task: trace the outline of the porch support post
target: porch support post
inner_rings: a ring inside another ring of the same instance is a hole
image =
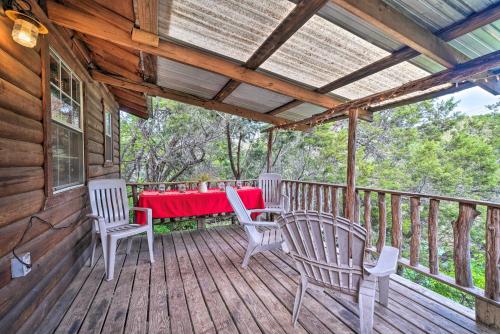
[[[348,145],[347,168],[347,181],[346,204],[346,218],[351,221],[352,224],[354,224],[356,196],[355,186],[355,162],[356,140],[356,131],[359,113],[359,109],[350,109],[349,112],[348,137]]]
[[[273,131],[272,129],[268,131],[267,153],[267,173],[270,173],[272,169],[272,153],[273,135]]]

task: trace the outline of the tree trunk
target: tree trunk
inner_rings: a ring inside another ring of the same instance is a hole
[[[470,229],[475,218],[480,214],[476,209],[475,205],[460,203],[459,206],[459,215],[457,219],[453,224],[454,246],[454,253],[455,275],[456,283],[462,286],[469,287],[473,286],[472,276],[470,264]]]

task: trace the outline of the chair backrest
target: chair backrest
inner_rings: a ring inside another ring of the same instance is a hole
[[[230,204],[240,223],[245,222],[253,222],[251,216],[244,205],[240,197],[237,192],[233,187],[228,185],[226,188],[226,195]],[[251,238],[255,241],[260,241],[262,234],[257,230],[255,226],[244,225],[248,238]]]
[[[101,179],[89,181],[88,186],[92,214],[104,217],[106,223],[108,227],[112,227],[129,223],[129,208],[125,181],[121,179]]]
[[[265,207],[279,207],[281,199],[280,197],[281,193],[281,175],[276,173],[261,173],[258,179],[258,187],[262,190],[263,194],[263,198],[265,203]]]
[[[294,258],[299,271],[306,276],[311,283],[355,296],[358,292],[360,283],[363,277],[363,264],[366,234],[366,230],[357,224],[351,225],[349,221],[344,218],[325,213],[319,213],[315,211],[296,211],[280,215],[277,222],[280,226],[290,251],[290,255]],[[348,253],[352,253],[352,257],[350,259]],[[350,247],[352,252],[348,252]]]

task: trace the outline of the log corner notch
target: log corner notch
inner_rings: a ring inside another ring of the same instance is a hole
[[[454,246],[454,254],[455,276],[456,283],[465,287],[473,287],[473,283],[470,262],[471,262],[470,247],[470,231],[475,218],[480,215],[480,212],[476,210],[476,206],[471,204],[461,203],[459,205],[459,212],[457,220],[452,223],[453,228]]]
[[[158,0],[136,0],[137,5],[134,6],[136,19],[140,26],[140,30],[135,27],[132,31],[132,40],[137,41],[137,38],[144,39],[147,44],[157,47],[159,43],[158,30]],[[141,63],[141,69],[144,81],[155,84],[157,83],[157,57],[154,55],[146,53],[141,51],[140,55]]]

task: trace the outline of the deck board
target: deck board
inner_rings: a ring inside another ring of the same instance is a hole
[[[108,282],[104,281],[104,269],[102,255],[93,268],[84,267],[38,329],[43,329],[46,333],[200,333],[359,333],[359,322],[357,305],[332,293],[311,292],[306,295],[297,327],[291,325],[291,313],[299,276],[294,268],[292,259],[278,251],[261,253],[253,257],[247,269],[242,269],[240,265],[245,252],[246,238],[243,230],[235,226],[229,226],[155,236],[155,262],[151,267],[145,235],[135,238],[131,254],[125,254],[125,242],[119,245],[114,281]],[[400,277],[395,277],[390,282],[389,307],[384,307],[376,302],[374,333],[469,333],[488,334],[494,331],[476,323],[462,307]]]

